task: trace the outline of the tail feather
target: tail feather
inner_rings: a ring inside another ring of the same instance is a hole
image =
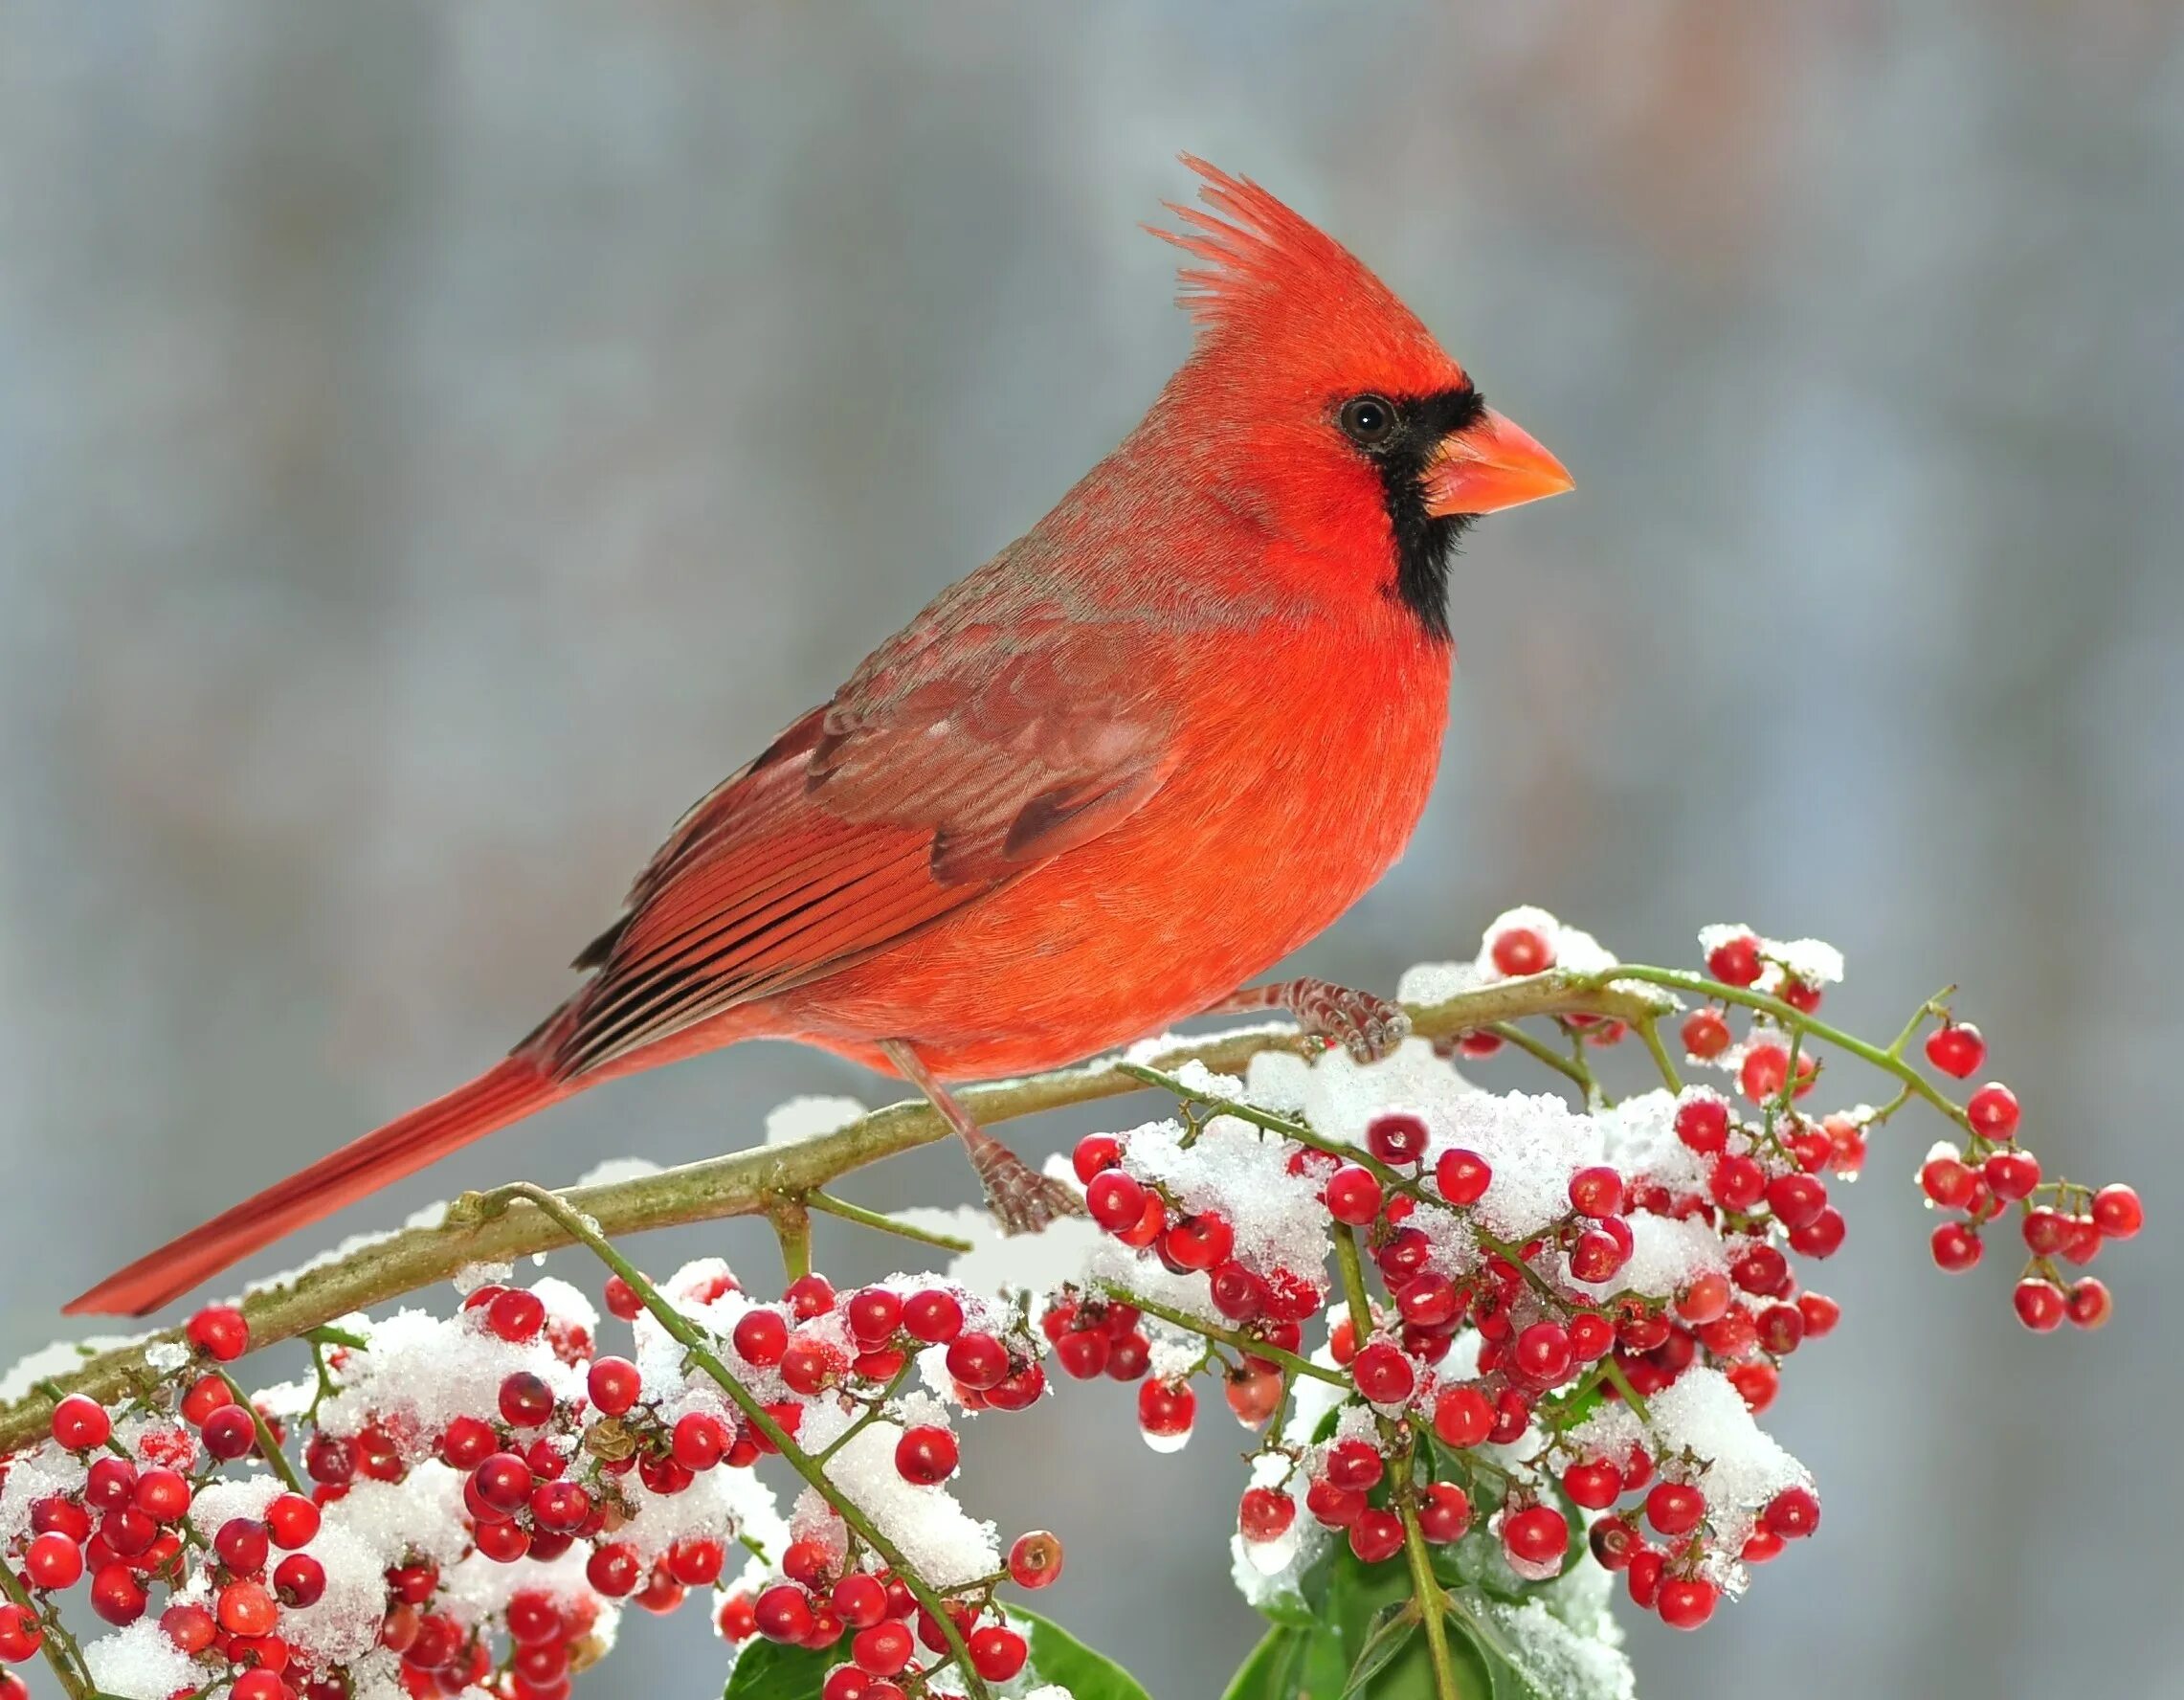
[[[574,1091],[575,1087],[546,1074],[530,1057],[518,1054],[465,1085],[351,1143],[107,1278],[64,1307],[68,1313],[142,1314],[151,1311],[279,1238]]]

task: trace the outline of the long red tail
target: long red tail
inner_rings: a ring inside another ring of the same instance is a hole
[[[578,1089],[545,1073],[527,1056],[511,1057],[466,1085],[370,1132],[127,1266],[66,1305],[69,1313],[143,1314],[154,1309],[295,1229],[301,1227]]]

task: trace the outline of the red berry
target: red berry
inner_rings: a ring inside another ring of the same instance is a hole
[[[1349,1491],[1363,1491],[1376,1485],[1384,1474],[1384,1464],[1380,1452],[1361,1439],[1336,1442],[1328,1450],[1324,1465],[1326,1478],[1339,1488]]]
[[[1748,932],[1735,935],[1715,946],[1705,958],[1708,972],[1716,980],[1736,987],[1749,987],[1758,979],[1762,966],[1757,938]]]
[[[124,1626],[143,1617],[146,1604],[145,1589],[140,1579],[125,1563],[112,1562],[99,1568],[91,1581],[90,1599],[94,1612],[104,1621],[117,1626]]]
[[[1161,1242],[1164,1260],[1179,1270],[1193,1272],[1208,1271],[1229,1259],[1234,1243],[1234,1232],[1227,1220],[1217,1213],[1208,1212],[1187,1216],[1166,1230]]]
[[[1005,1626],[990,1625],[975,1631],[968,1638],[967,1648],[972,1668],[988,1683],[1003,1683],[1013,1678],[1023,1668],[1028,1653],[1027,1643],[1022,1636]]]
[[[1942,1072],[1957,1079],[1965,1079],[1977,1070],[1985,1060],[1987,1047],[1978,1028],[1969,1023],[1947,1023],[1928,1036],[1925,1045],[1926,1055],[1932,1065]]]
[[[606,1417],[620,1417],[634,1407],[641,1393],[641,1376],[635,1364],[624,1358],[610,1356],[594,1360],[588,1371],[587,1389],[593,1407]]]
[[[1427,1271],[1402,1285],[1395,1294],[1398,1311],[1407,1323],[1420,1329],[1435,1330],[1453,1322],[1459,1313],[1461,1301],[1456,1286],[1445,1277]]]
[[[1555,955],[1552,947],[1541,933],[1530,928],[1518,927],[1509,928],[1496,935],[1491,944],[1490,958],[1501,973],[1513,977],[1525,976],[1544,972],[1554,965]]]
[[[262,1568],[269,1555],[270,1543],[265,1526],[256,1520],[245,1517],[234,1517],[223,1522],[214,1533],[214,1550],[221,1562],[229,1571],[241,1575],[255,1574]]]
[[[1452,1449],[1467,1449],[1482,1443],[1496,1422],[1494,1407],[1478,1387],[1464,1385],[1447,1389],[1438,1396],[1434,1409],[1433,1423],[1437,1436]]]
[[[902,1298],[889,1288],[870,1286],[852,1295],[845,1308],[845,1317],[852,1333],[860,1344],[871,1346],[883,1344],[893,1337],[901,1322],[903,1308]]]
[[[670,1450],[674,1462],[694,1474],[709,1470],[718,1465],[734,1443],[726,1425],[716,1414],[702,1411],[687,1412],[676,1421],[671,1434]]]
[[[1644,1508],[1647,1518],[1661,1533],[1671,1535],[1683,1534],[1697,1527],[1705,1515],[1705,1500],[1700,1489],[1689,1484],[1662,1482],[1656,1485],[1647,1495]]]
[[[60,1591],[73,1587],[82,1575],[84,1566],[81,1553],[76,1541],[57,1532],[49,1532],[37,1535],[31,1541],[24,1555],[24,1568],[32,1585],[42,1591]]]
[[[915,1654],[916,1644],[912,1630],[899,1621],[882,1621],[860,1629],[852,1642],[851,1656],[859,1670],[875,1676],[891,1676],[903,1670]]]
[[[2014,1202],[2028,1197],[2039,1183],[2042,1173],[2038,1159],[2029,1152],[2015,1149],[1995,1152],[1982,1166],[1981,1174],[1992,1195],[2002,1201]]]
[[[230,1306],[212,1306],[200,1310],[189,1319],[186,1327],[186,1336],[194,1348],[219,1362],[230,1362],[243,1355],[249,1346],[249,1326],[241,1311]]]
[[[1099,1174],[1115,1168],[1121,1163],[1122,1150],[1119,1141],[1109,1134],[1097,1133],[1086,1136],[1078,1143],[1073,1153],[1073,1168],[1080,1182],[1088,1185]]]
[[[1547,1386],[1556,1385],[1570,1377],[1574,1361],[1568,1331],[1558,1322],[1544,1320],[1527,1326],[1517,1335],[1510,1353],[1515,1369],[1530,1381]]]
[[[1428,1487],[1417,1510],[1420,1532],[1427,1541],[1436,1544],[1445,1544],[1461,1538],[1469,1527],[1471,1510],[1467,1495],[1455,1484],[1436,1482]]]
[[[786,1582],[765,1589],[753,1603],[754,1623],[758,1633],[770,1641],[782,1644],[799,1643],[810,1635],[815,1623],[808,1595],[802,1587]]]
[[[1244,1492],[1239,1503],[1238,1531],[1247,1541],[1264,1543],[1279,1539],[1294,1524],[1296,1506],[1290,1495],[1269,1488],[1253,1488]]]
[[[1215,1309],[1232,1323],[1247,1323],[1257,1319],[1264,1309],[1264,1287],[1259,1281],[1240,1264],[1232,1260],[1221,1264],[1212,1272],[1208,1290]]]
[[[1408,1399],[1415,1385],[1415,1373],[1408,1358],[1395,1346],[1384,1341],[1375,1341],[1362,1348],[1349,1366],[1353,1381],[1368,1401],[1379,1405],[1396,1405]]]
[[[1357,1165],[1345,1165],[1329,1177],[1323,1195],[1324,1201],[1334,1219],[1351,1226],[1367,1226],[1380,1214],[1384,1194],[1379,1181],[1371,1173]]]
[[[946,1480],[956,1468],[959,1458],[959,1444],[950,1430],[936,1425],[921,1424],[906,1429],[898,1442],[895,1454],[896,1468],[904,1480],[918,1485],[930,1486]]]
[[[1591,1229],[1580,1235],[1570,1250],[1570,1264],[1572,1278],[1583,1283],[1597,1284],[1611,1280],[1628,1261],[1629,1252],[1621,1241],[1612,1234],[1598,1229]]]
[[[1709,1189],[1715,1201],[1725,1209],[1739,1213],[1749,1212],[1763,1197],[1766,1185],[1765,1173],[1757,1161],[1749,1155],[1724,1155],[1715,1163],[1709,1180]]]
[[[1562,1480],[1565,1490],[1575,1504],[1586,1510],[1604,1510],[1613,1505],[1623,1491],[1622,1472],[1614,1463],[1606,1460],[1592,1460],[1573,1464],[1565,1470]]]
[[[545,1306],[532,1291],[521,1288],[505,1288],[498,1292],[485,1307],[484,1314],[487,1326],[500,1338],[512,1343],[521,1343],[536,1336],[545,1321]]]
[[[1777,1176],[1768,1183],[1764,1195],[1771,1211],[1786,1227],[1794,1230],[1814,1221],[1827,1206],[1828,1195],[1825,1184],[1811,1174],[1794,1174]]]
[[[836,1349],[821,1341],[800,1334],[793,1337],[785,1350],[778,1370],[783,1381],[791,1391],[810,1397],[836,1383],[845,1366]]]
[[[1149,1379],[1141,1384],[1138,1397],[1138,1412],[1141,1430],[1148,1437],[1166,1439],[1188,1436],[1194,1422],[1196,1399],[1193,1390],[1186,1383]]]
[[[511,1516],[524,1506],[536,1482],[535,1474],[524,1460],[514,1452],[500,1452],[482,1461],[472,1473],[470,1482],[477,1497],[490,1511],[499,1511],[503,1518]]]
[[[835,1308],[836,1294],[831,1283],[821,1275],[806,1274],[790,1283],[784,1293],[784,1301],[790,1305],[792,1316],[799,1321],[809,1321],[825,1314]]]
[[[1686,1630],[1697,1629],[1711,1617],[1720,1593],[1715,1583],[1697,1577],[1678,1577],[1664,1580],[1660,1587],[1658,1609],[1662,1621],[1671,1627]]]
[[[2050,1331],[2064,1320],[2067,1307],[2065,1295],[2059,1287],[2044,1279],[2027,1278],[2017,1284],[2013,1296],[2014,1309],[2024,1326],[2036,1331]]]
[[[1595,1219],[1618,1215],[1623,1208],[1624,1189],[1621,1174],[1611,1166],[1593,1165],[1578,1169],[1571,1175],[1568,1185],[1568,1194],[1571,1206],[1579,1215]]]
[[[214,1611],[220,1626],[234,1635],[261,1636],[270,1632],[278,1621],[278,1609],[272,1597],[263,1585],[254,1580],[233,1581],[221,1588],[216,1598]]]
[[[273,1579],[275,1590],[283,1605],[300,1610],[317,1602],[323,1593],[326,1579],[323,1564],[315,1557],[305,1553],[290,1553],[275,1569]]]
[[[631,1546],[617,1542],[596,1548],[586,1564],[586,1579],[598,1594],[613,1599],[624,1598],[634,1592],[645,1572]]]
[[[1799,1295],[1796,1304],[1804,1319],[1806,1339],[1818,1339],[1831,1332],[1840,1320],[1840,1306],[1824,1295],[1809,1291]]]
[[[1701,1061],[1710,1061],[1718,1057],[1729,1047],[1733,1037],[1722,1013],[1711,1008],[1702,1008],[1689,1015],[1682,1025],[1681,1036],[1687,1054]]]
[[[604,1286],[604,1301],[610,1314],[623,1321],[633,1321],[645,1307],[637,1294],[618,1274],[610,1274]]]
[[[1110,1232],[1119,1234],[1138,1224],[1144,1216],[1148,1198],[1147,1188],[1118,1168],[1097,1174],[1087,1187],[1086,1209],[1093,1220]]]
[[[1789,1236],[1790,1248],[1801,1255],[1823,1260],[1839,1249],[1847,1234],[1847,1224],[1840,1212],[1832,1207],[1825,1207],[1811,1220],[1794,1229]]]
[[[1502,1540],[1509,1555],[1521,1564],[1537,1569],[1552,1563],[1558,1568],[1568,1546],[1569,1533],[1568,1522],[1559,1510],[1546,1506],[1533,1506],[1507,1515],[1503,1522]]]
[[[1687,1148],[1702,1154],[1716,1154],[1726,1149],[1729,1125],[1728,1107],[1721,1098],[1708,1094],[1687,1098],[1680,1105],[1675,1119],[1675,1129],[1681,1142]]]
[[[2120,1183],[2106,1186],[2094,1195],[2091,1206],[2091,1218],[2102,1235],[2109,1239],[2127,1240],[2135,1236],[2142,1228],[2144,1219],[2143,1206],[2133,1188]]]
[[[2113,1303],[2109,1291],[2098,1278],[2084,1276],[2073,1284],[2067,1296],[2066,1309],[2069,1321],[2082,1329],[2094,1330],[2105,1326],[2112,1312]]]
[[[2020,1111],[2017,1098],[2010,1088],[1998,1083],[1989,1083],[1973,1093],[1966,1106],[1966,1114],[1974,1131],[1992,1140],[2008,1140],[2015,1136],[2019,1123]]]
[[[1733,1298],[1727,1277],[1718,1271],[1706,1270],[1694,1277],[1675,1301],[1675,1309],[1687,1322],[1702,1326],[1716,1319],[1726,1311]]]
[[[750,1309],[739,1318],[732,1331],[731,1339],[737,1353],[746,1363],[764,1368],[779,1364],[789,1343],[789,1324],[779,1311],[763,1308]]]
[[[1348,1529],[1366,1509],[1366,1499],[1363,1493],[1339,1488],[1323,1477],[1312,1482],[1307,1490],[1304,1507],[1324,1527]]]
[[[1436,1183],[1443,1198],[1451,1204],[1462,1206],[1476,1204],[1488,1189],[1493,1173],[1485,1159],[1473,1152],[1460,1148],[1444,1152],[1436,1162]]]
[[[67,1450],[81,1451],[103,1445],[111,1433],[111,1420],[103,1407],[84,1395],[74,1394],[64,1397],[56,1405],[51,1417],[51,1430],[54,1440]]]
[[[975,1331],[961,1334],[948,1346],[946,1354],[946,1366],[954,1379],[971,1390],[982,1392],[992,1388],[1007,1376],[1010,1366],[1009,1353],[999,1340],[991,1333]]]
[[[938,1288],[925,1288],[910,1295],[903,1303],[903,1327],[912,1337],[927,1345],[950,1342],[960,1333],[964,1321],[963,1306],[953,1293]]]
[[[1766,1529],[1785,1539],[1801,1538],[1810,1535],[1817,1529],[1820,1515],[1820,1504],[1816,1494],[1806,1488],[1793,1487],[1781,1490],[1767,1505],[1762,1514]]]
[[[1008,1568],[1012,1578],[1017,1586],[1030,1590],[1043,1588],[1058,1580],[1062,1572],[1064,1560],[1063,1547],[1059,1537],[1047,1531],[1034,1531],[1021,1535],[1013,1543],[1008,1555]]]
[[[1348,1527],[1348,1541],[1354,1555],[1365,1564],[1376,1564],[1392,1558],[1401,1550],[1404,1538],[1403,1525],[1396,1513],[1387,1509],[1367,1507]]]
[[[2025,1243],[2035,1256],[2049,1257],[2062,1251],[2069,1239],[2070,1229],[2069,1219],[2052,1208],[2041,1206],[2033,1209],[2023,1219],[2021,1230]]]
[[[1408,1165],[1422,1156],[1429,1139],[1429,1130],[1421,1117],[1408,1111],[1384,1111],[1374,1116],[1366,1128],[1366,1147],[1383,1162],[1393,1165]]]
[[[310,1498],[295,1493],[282,1493],[267,1505],[263,1517],[269,1539],[274,1546],[289,1552],[306,1546],[317,1536],[322,1521],[320,1508]]]
[[[502,1420],[513,1427],[534,1427],[544,1425],[551,1417],[555,1404],[554,1394],[543,1377],[529,1371],[516,1371],[504,1378],[498,1393],[498,1408]]]

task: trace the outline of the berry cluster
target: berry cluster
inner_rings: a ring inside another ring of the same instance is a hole
[[[48,1651],[61,1599],[87,1581],[90,1611],[118,1631],[71,1653],[100,1693],[155,1700],[219,1688],[238,1700],[373,1700],[479,1692],[508,1700],[564,1700],[575,1675],[610,1646],[623,1604],[667,1613],[695,1589],[717,1590],[716,1623],[731,1642],[757,1636],[847,1655],[826,1686],[827,1700],[890,1700],[959,1690],[925,1681],[927,1666],[958,1655],[932,1612],[947,1612],[963,1659],[987,1682],[1007,1682],[1025,1665],[1026,1642],[993,1601],[999,1581],[1042,1588],[1061,1573],[1060,1542],[1042,1531],[1020,1537],[1003,1563],[940,1485],[955,1470],[958,1444],[934,1398],[902,1390],[922,1368],[964,1409],[1020,1410],[1044,1391],[1039,1355],[1014,1315],[937,1279],[885,1284],[840,1294],[816,1275],[793,1282],[778,1304],[751,1302],[718,1262],[689,1266],[665,1288],[677,1309],[715,1331],[749,1410],[698,1375],[619,1276],[607,1283],[607,1309],[635,1327],[634,1356],[595,1353],[596,1310],[564,1282],[474,1286],[451,1320],[410,1311],[315,1339],[316,1376],[243,1403],[222,1370],[250,1345],[242,1314],[221,1306],[193,1317],[161,1384],[113,1410],[78,1394],[56,1402],[48,1443],[7,1460],[0,1480],[0,1537],[24,1593],[0,1607],[0,1662]],[[753,1467],[802,1439],[829,1458],[831,1474],[866,1535],[891,1525],[919,1554],[934,1588],[900,1573],[815,1493],[786,1527]],[[0,1700],[28,1691],[11,1671]]]
[[[1138,1429],[1163,1453],[1190,1442],[1205,1375],[1256,1443],[1232,1541],[1239,1586],[1270,1610],[1340,1563],[1476,1578],[1544,1606],[1571,1577],[1619,1576],[1638,1607],[1692,1629],[1820,1517],[1814,1482],[1759,1426],[1794,1356],[1840,1314],[1805,1278],[1846,1241],[1839,1191],[1862,1170],[1871,1134],[1918,1101],[1955,1128],[1920,1169],[1941,1266],[1969,1269],[2012,1207],[2030,1256],[2015,1303],[2028,1327],[2101,1326],[2112,1307],[2102,1282],[2061,1275],[2143,1226],[2135,1193],[2048,1179],[2021,1142],[2016,1096],[1991,1083],[1958,1104],[1905,1053],[1923,1035],[1925,1062],[1948,1082],[1982,1072],[1985,1042],[1936,1000],[1885,1050],[1826,1026],[1817,1013],[1842,964],[1831,948],[1725,926],[1701,935],[1705,973],[1621,966],[1590,936],[1530,908],[1498,919],[1473,961],[1412,971],[1409,1003],[1538,973],[1568,993],[1545,1039],[1507,1025],[1404,1046],[1379,1063],[1262,1050],[1242,1078],[1129,1066],[1177,1098],[1181,1116],[1081,1141],[1069,1161],[1088,1214],[1023,1241],[1004,1276],[996,1237],[950,1270],[842,1290],[809,1273],[766,1302],[708,1260],[654,1287],[607,1247],[606,1311],[631,1327],[627,1355],[599,1351],[600,1312],[567,1282],[473,1270],[452,1317],[412,1309],[316,1330],[309,1376],[248,1396],[228,1371],[254,1345],[242,1312],[213,1306],[144,1355],[145,1374],[119,1402],[57,1396],[46,1441],[0,1460],[0,1700],[23,1700],[22,1661],[52,1658],[74,1692],[150,1700],[214,1692],[232,1700],[561,1700],[612,1644],[627,1606],[666,1613],[702,1590],[724,1638],[817,1653],[823,1700],[943,1700],[994,1690],[1069,1700],[1034,1669],[1036,1622],[997,1598],[1059,1577],[1061,1542],[1038,1530],[1004,1548],[949,1492],[969,1416],[1027,1410],[1060,1377],[1134,1385]],[[1521,1050],[1559,1071],[1571,1096],[1481,1091],[1456,1065]],[[1592,994],[1676,994],[1682,1062],[1721,1077],[1687,1086],[1650,1017],[1584,1014]],[[1880,1107],[1813,1107],[1827,1067],[1847,1058],[1880,1068],[1899,1089]],[[1641,1040],[1661,1082],[1612,1099],[1593,1068]],[[79,1645],[60,1615],[77,1589],[107,1632]],[[766,1477],[802,1484],[785,1516]]]

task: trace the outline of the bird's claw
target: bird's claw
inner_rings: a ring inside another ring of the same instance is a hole
[[[1288,999],[1293,1014],[1308,1035],[1340,1044],[1359,1063],[1373,1063],[1393,1054],[1411,1032],[1412,1020],[1400,1005],[1372,994],[1319,980],[1295,981]]]
[[[1084,1203],[1068,1185],[1032,1170],[1004,1144],[982,1131],[979,1140],[971,1145],[972,1161],[985,1192],[988,1207],[1005,1236],[1040,1232],[1059,1217],[1085,1215]]]

